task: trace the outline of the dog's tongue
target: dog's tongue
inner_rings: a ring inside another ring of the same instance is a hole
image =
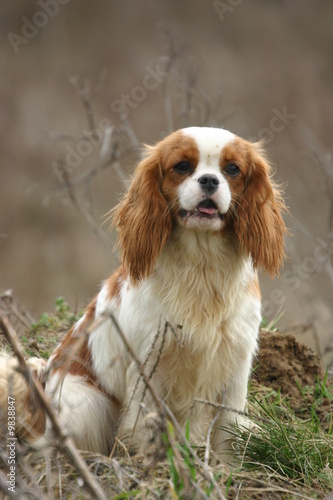
[[[199,206],[198,209],[199,212],[202,213],[210,215],[214,215],[216,212],[216,208],[212,207],[207,207]]]
[[[197,208],[198,212],[208,215],[215,215],[217,211],[217,208],[215,204],[212,200],[208,199],[200,203]]]

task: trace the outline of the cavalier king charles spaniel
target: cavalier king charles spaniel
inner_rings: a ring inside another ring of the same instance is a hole
[[[211,434],[211,448],[219,460],[230,448],[229,422],[243,425],[248,383],[253,357],[256,351],[261,314],[261,298],[257,272],[260,267],[273,276],[277,274],[284,256],[284,234],[286,230],[281,214],[285,208],[280,192],[270,177],[270,168],[260,145],[251,143],[224,129],[200,127],[190,127],[175,132],[152,147],[147,147],[127,193],[113,212],[113,224],[117,227],[122,263],[101,289],[49,360],[46,390],[59,412],[60,420],[79,448],[109,455],[117,437],[131,452],[146,453],[150,445],[152,430],[146,419],[157,411],[154,398],[146,386],[147,379],[155,393],[170,409],[180,425],[184,427],[188,420],[192,438],[205,439],[214,417],[214,425]],[[127,341],[120,335],[111,316],[116,319]]]

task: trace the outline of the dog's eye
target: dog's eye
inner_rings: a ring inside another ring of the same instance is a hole
[[[233,163],[228,163],[225,169],[225,171],[229,176],[234,177],[235,177],[240,174],[240,169],[237,165]]]
[[[192,169],[191,165],[187,162],[183,161],[184,162],[180,162],[175,165],[174,165],[173,169],[177,172],[181,174],[184,174],[192,171]]]

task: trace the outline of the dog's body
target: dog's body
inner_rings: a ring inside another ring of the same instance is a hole
[[[191,434],[203,438],[214,412],[209,405],[194,401],[200,399],[227,406],[233,411],[223,410],[216,419],[212,436],[212,447],[220,457],[224,452],[227,435],[224,429],[228,421],[239,420],[246,403],[247,386],[261,318],[261,305],[257,269],[261,266],[274,276],[283,258],[283,235],[285,228],[280,212],[285,207],[279,194],[269,178],[269,167],[259,148],[222,129],[188,128],[174,133],[149,150],[137,168],[130,189],[114,213],[123,260],[122,265],[104,285],[85,313],[50,358],[48,366],[51,376],[46,386],[46,390],[59,410],[60,419],[80,448],[109,454],[116,436],[132,451],[146,452],[150,436],[144,417],[156,409],[150,392],[146,388],[137,365],[110,318],[110,314],[114,315],[158,396],[168,405],[182,426],[189,418]],[[74,360],[69,367],[66,360],[78,339],[95,320],[102,320],[83,340]]]

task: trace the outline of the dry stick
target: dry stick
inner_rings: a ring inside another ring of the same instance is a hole
[[[111,154],[108,154],[110,148],[113,132],[114,134],[114,127],[108,127],[105,132],[101,146],[98,160],[94,166],[90,170],[85,182],[82,198],[83,199],[88,197],[90,193],[92,183],[98,172],[103,169],[107,167],[109,163],[113,164],[115,155],[115,148],[112,149]]]
[[[13,294],[12,290],[8,290],[1,293],[0,298],[0,309],[1,307],[1,300],[10,313],[8,314],[13,314],[17,320],[18,319],[22,323],[25,328],[30,328],[31,323],[35,322],[35,320],[31,314],[20,306],[16,300],[14,300]]]
[[[257,478],[254,481],[267,487],[254,488],[248,487],[247,488],[243,488],[243,491],[254,492],[261,492],[259,493],[268,492],[279,492],[288,494],[292,494],[294,496],[301,497],[301,500],[313,500],[313,497],[306,496],[304,493],[297,492],[293,490],[289,490],[286,488],[281,487],[277,485],[276,485],[269,487],[266,482],[263,481]],[[328,499],[332,497],[324,497]]]
[[[61,163],[58,164],[62,167],[62,173],[63,177],[70,199],[75,207],[83,218],[85,219],[88,224],[98,236],[100,236],[103,241],[111,250],[113,246],[105,234],[96,223],[92,216],[78,200],[75,193],[67,172],[65,166]]]
[[[229,412],[238,414],[238,415],[246,417],[251,420],[251,415],[247,412],[241,411],[227,406],[219,403],[215,403],[211,401],[198,398],[197,398],[193,401],[195,402],[207,405],[217,409],[230,411]],[[261,422],[266,423],[270,421],[266,419],[258,416],[256,416],[255,419]]]
[[[23,324],[24,328],[29,329],[30,331],[31,325],[31,324],[35,322],[35,319],[28,312],[23,309],[20,310],[17,303],[12,303],[14,304],[8,304],[9,310],[9,312]]]
[[[16,459],[24,473],[23,475],[19,474],[16,474],[15,486],[14,490],[18,490],[13,493],[13,498],[18,498],[19,491],[22,497],[26,494],[26,498],[31,498],[39,498],[39,500],[51,500],[48,496],[43,495],[41,491],[37,494],[33,493],[39,489],[37,482],[33,476],[33,472],[29,466],[22,457],[22,450],[17,440],[16,441]],[[6,492],[10,497],[13,492],[9,489],[8,478],[8,474],[7,476],[0,470],[0,491]],[[7,456],[5,445],[0,448],[0,468],[2,465],[5,469],[8,464],[8,454]],[[31,481],[31,486],[27,483],[29,478]],[[25,473],[28,479],[23,478]],[[3,481],[4,477],[6,479]]]
[[[210,424],[207,434],[205,451],[204,460],[206,467],[208,467],[209,454],[210,448],[210,439],[212,430],[217,421],[221,414],[222,410],[223,409],[219,409]]]
[[[141,361],[139,360],[128,341],[114,315],[111,313],[109,316],[122,340],[127,350],[137,365],[140,374],[145,383],[149,390],[153,398],[155,404],[163,416],[165,416],[165,410],[163,404],[156,394],[150,380],[148,378],[144,372]]]
[[[144,372],[143,366],[141,362],[137,357],[119,325],[118,322],[113,314],[110,314],[109,316],[122,340],[127,350],[130,354],[132,358],[138,366],[140,376],[144,381],[152,396],[155,404],[161,414],[164,419],[165,417],[165,413],[163,405],[159,398],[157,396],[154,390],[150,381]],[[112,457],[114,453],[116,445],[116,440],[109,456]]]
[[[145,360],[143,364],[140,364],[143,371],[147,365],[150,358],[152,354],[160,334],[160,324],[159,324],[157,333],[154,338],[151,347]],[[140,382],[142,378],[141,373],[140,373],[135,384],[130,400],[124,413],[125,414],[127,413],[134,398]],[[110,454],[110,458],[112,458],[115,451],[118,440],[116,435],[116,438]],[[139,416],[139,411],[138,413],[132,431],[131,438],[133,437],[138,420]],[[157,367],[157,362],[149,376],[149,381],[152,377],[154,372]],[[141,399],[141,404],[144,399],[147,386],[145,386],[145,391]],[[160,358],[161,352],[161,347],[158,357],[158,361]],[[118,434],[122,427],[122,423],[118,430]],[[164,344],[164,337],[162,343],[162,349]],[[165,331],[164,334],[165,336]]]
[[[206,466],[200,459],[190,444],[173,413],[167,405],[158,398],[150,381],[144,372],[142,365],[125,336],[118,322],[113,314],[108,315],[112,321],[126,348],[137,365],[141,376],[151,394],[156,406],[164,419],[168,414],[172,422],[178,433],[186,444],[189,451],[195,460],[202,469],[203,476],[212,483],[216,490],[218,497],[222,500],[226,500],[217,483],[213,475],[206,470]]]
[[[19,342],[16,332],[7,318],[0,313],[0,326],[11,345],[15,354],[19,361],[21,370],[23,375],[31,385],[37,396],[39,402],[45,411],[51,422],[54,431],[60,441],[61,446],[71,462],[81,476],[88,487],[97,499],[102,500],[108,500],[100,486],[91,474],[85,462],[80,455],[72,439],[64,433],[56,416],[52,409],[49,401],[39,381],[32,378],[24,357],[22,348]]]
[[[71,183],[72,187],[76,187],[91,181],[100,171],[107,167],[113,158],[111,154],[110,157],[106,157],[102,162],[99,158],[97,164],[92,166],[89,170],[80,175],[77,175],[75,178],[71,179]],[[59,192],[68,189],[67,184],[58,178],[57,180],[59,184],[55,187],[49,187],[50,190]],[[63,168],[62,162],[59,160],[57,160],[57,164]]]
[[[106,130],[101,148],[100,154],[96,164],[91,167],[88,171],[71,179],[71,184],[72,188],[92,182],[99,172],[111,166],[112,166],[120,180],[124,185],[128,185],[128,178],[121,166],[120,162],[131,153],[132,153],[134,148],[133,144],[121,154],[118,153],[115,145],[112,149],[109,154],[106,154],[105,149],[107,143],[111,144],[112,135],[117,135],[113,126]],[[61,182],[64,180],[57,177],[58,185],[55,187],[50,187],[49,190],[58,192],[69,189],[66,182]],[[87,141],[87,136],[72,136],[72,141],[78,141],[80,138]],[[63,168],[63,163],[59,159],[57,162],[60,167]]]
[[[84,107],[87,114],[87,117],[90,130],[94,135],[96,139],[96,134],[93,133],[96,129],[93,111],[92,112],[91,99],[89,94],[88,85],[88,80],[85,81],[84,85],[80,79],[79,79],[75,81],[76,84],[79,97]]]

